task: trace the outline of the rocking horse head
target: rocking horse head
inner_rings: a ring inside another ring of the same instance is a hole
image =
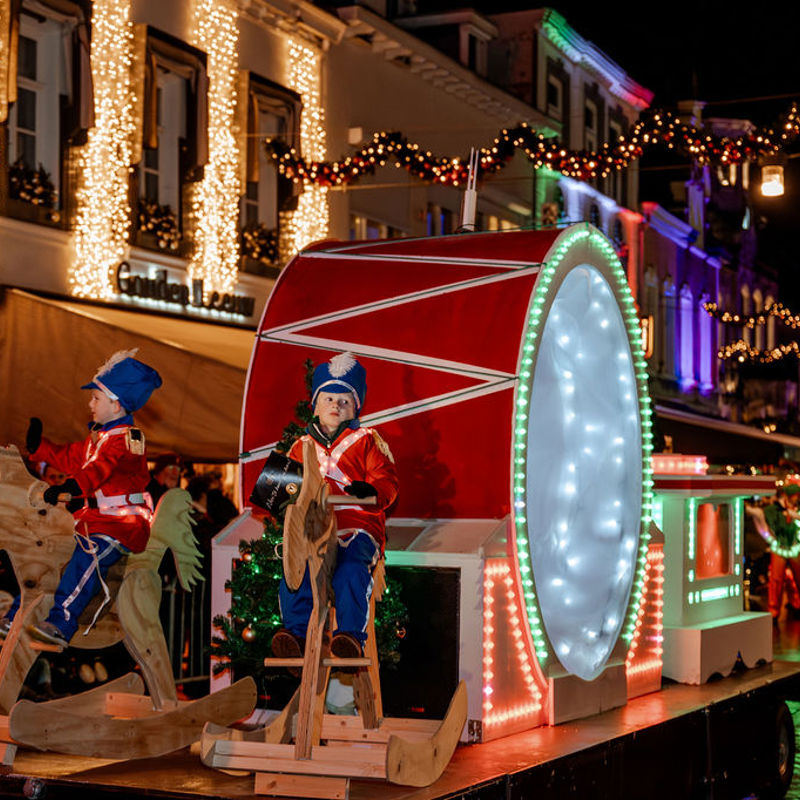
[[[6,550],[23,595],[51,594],[57,586],[61,568],[68,559],[74,547],[72,515],[62,507],[53,507],[43,502],[42,495],[48,484],[34,478],[28,471],[16,447],[0,448],[0,550]]]

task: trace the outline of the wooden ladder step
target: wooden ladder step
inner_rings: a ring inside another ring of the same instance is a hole
[[[370,667],[373,661],[368,657],[344,658],[329,657],[321,659],[323,666],[332,668],[343,667]],[[271,667],[302,667],[304,664],[304,658],[279,658],[269,657],[264,659],[264,665]]]

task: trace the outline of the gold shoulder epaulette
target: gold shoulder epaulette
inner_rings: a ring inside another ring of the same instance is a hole
[[[394,464],[395,463],[394,458],[388,445],[385,440],[383,440],[376,430],[372,429],[372,434],[375,442],[380,451]]]
[[[141,429],[131,427],[126,432],[125,437],[127,449],[134,455],[145,455],[145,437]]]

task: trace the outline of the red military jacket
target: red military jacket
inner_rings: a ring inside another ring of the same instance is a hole
[[[39,447],[30,457],[35,461],[45,461],[74,478],[83,490],[84,497],[96,501],[97,508],[86,505],[74,513],[77,532],[85,534],[106,534],[133,552],[141,552],[146,548],[150,531],[150,510],[143,493],[149,480],[143,441],[131,437],[132,426],[120,420],[108,424],[107,429],[93,432],[82,442],[57,445],[44,438]]]
[[[302,442],[311,439],[315,444],[321,472],[330,488],[332,494],[344,494],[344,488],[355,480],[370,483],[377,490],[377,506],[361,506],[354,497],[354,505],[336,506],[335,511],[339,536],[345,535],[355,529],[363,530],[370,534],[383,552],[386,538],[385,531],[386,510],[395,501],[398,490],[398,478],[393,458],[388,446],[373,428],[345,428],[329,446],[322,445],[315,437],[305,434],[291,446],[288,456],[302,462]]]

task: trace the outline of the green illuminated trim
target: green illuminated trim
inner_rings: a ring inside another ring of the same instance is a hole
[[[695,557],[696,535],[696,518],[697,500],[694,498],[690,498],[686,501],[687,517],[687,556],[690,562],[694,565]]]
[[[628,605],[620,635],[629,645],[634,634],[638,610],[642,601],[647,560],[647,550],[650,537],[649,526],[653,511],[653,482],[651,462],[652,447],[652,405],[647,386],[647,367],[642,346],[641,329],[626,274],[609,240],[590,225],[584,224],[570,229],[560,237],[550,260],[542,265],[535,285],[522,346],[520,373],[517,378],[516,423],[514,430],[514,515],[516,548],[519,563],[531,563],[529,535],[525,513],[527,477],[527,436],[533,375],[531,367],[545,321],[544,307],[550,298],[550,287],[557,270],[571,249],[580,244],[590,244],[597,250],[612,278],[610,285],[615,295],[627,334],[638,396],[640,425],[642,436],[642,509],[638,548]],[[558,660],[546,636],[530,570],[521,573],[524,602],[536,656],[543,669],[551,659]]]

